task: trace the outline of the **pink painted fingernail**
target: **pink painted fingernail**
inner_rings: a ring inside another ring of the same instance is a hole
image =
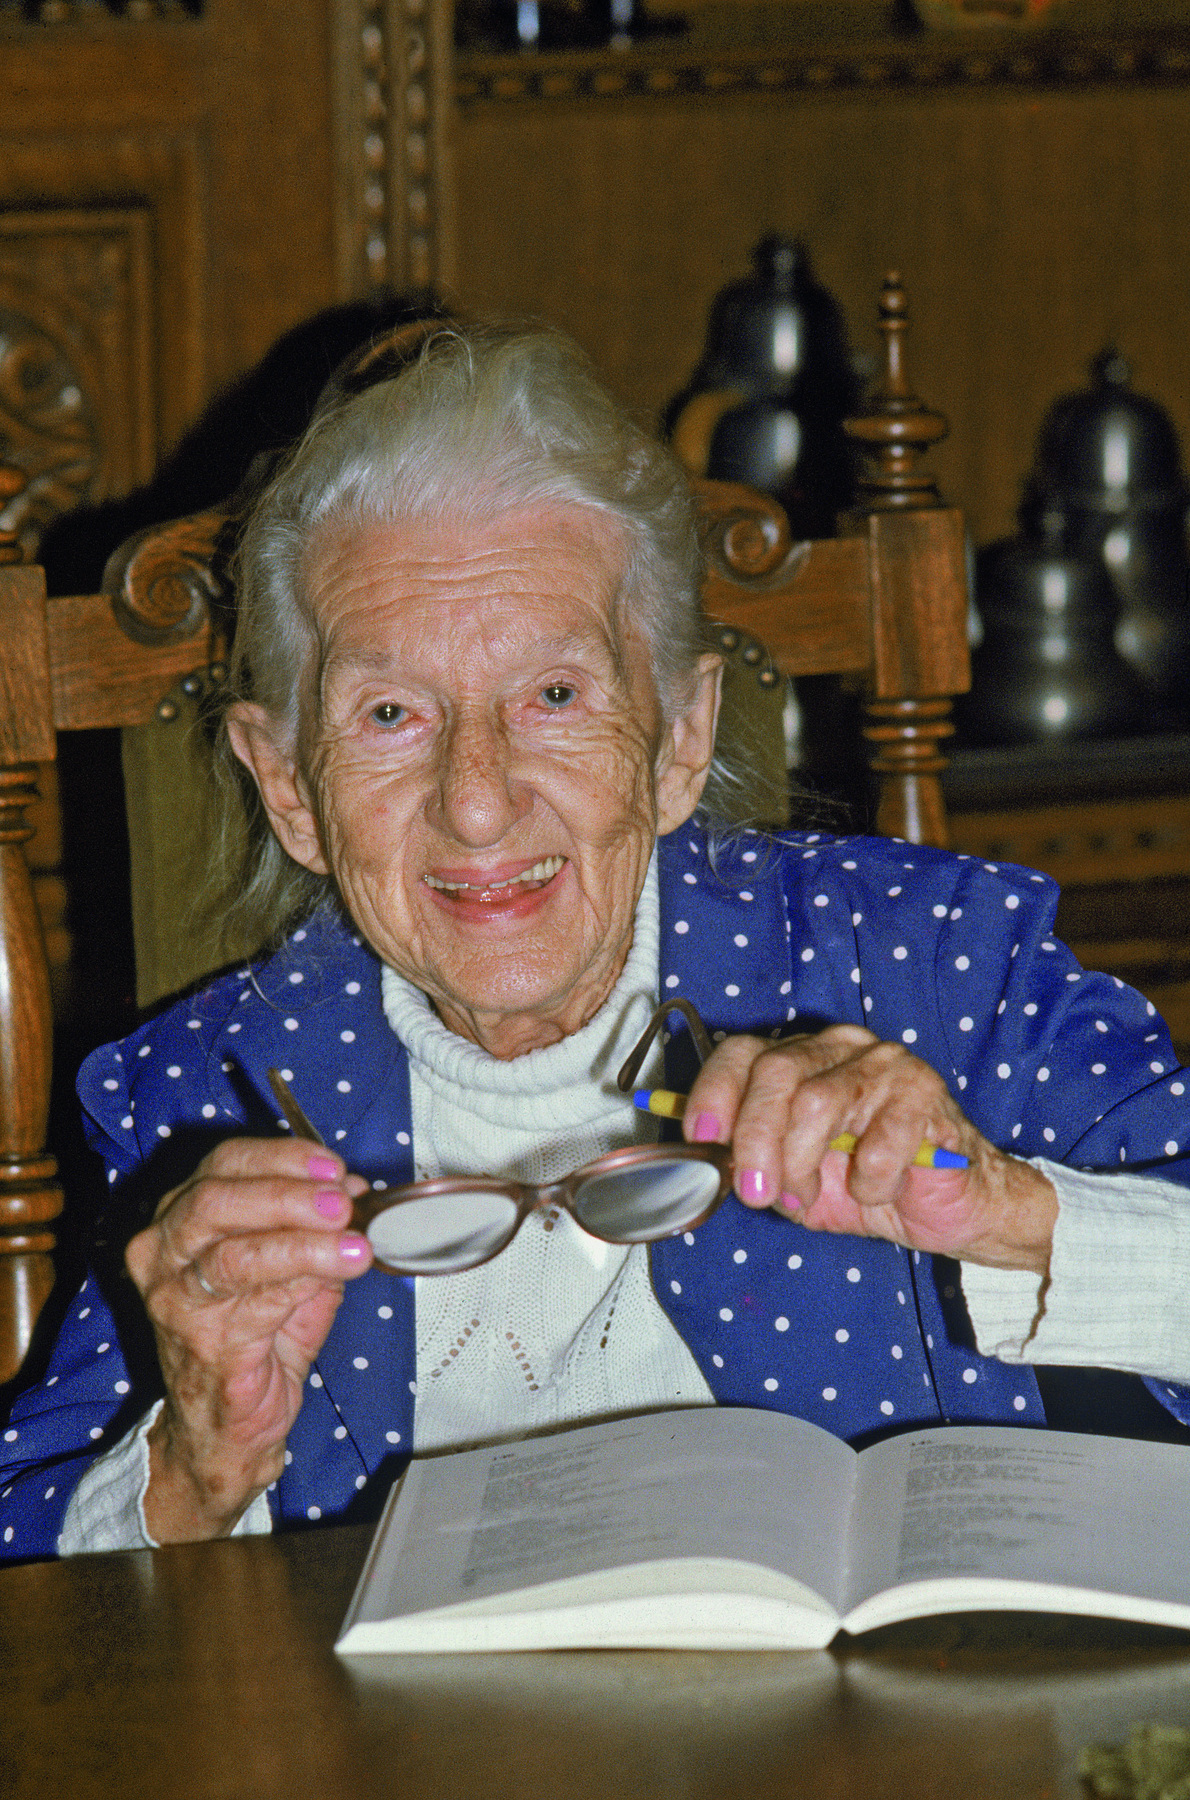
[[[693,1142],[712,1142],[718,1139],[720,1132],[720,1124],[718,1118],[712,1112],[704,1111],[698,1114],[695,1121],[693,1131]]]
[[[340,1217],[345,1201],[344,1195],[336,1190],[320,1190],[315,1199],[315,1207],[321,1216],[330,1219]]]
[[[316,1154],[308,1158],[307,1167],[309,1175],[315,1179],[337,1179],[340,1173],[340,1165],[329,1156]]]
[[[780,1196],[780,1203],[787,1211],[799,1211],[801,1203],[797,1195],[783,1191]]]
[[[767,1183],[762,1172],[754,1169],[743,1169],[739,1175],[739,1194],[742,1199],[763,1199],[767,1191]]]
[[[345,1260],[351,1262],[357,1262],[367,1256],[369,1247],[366,1239],[358,1234],[346,1234],[341,1241],[339,1247],[339,1254]]]

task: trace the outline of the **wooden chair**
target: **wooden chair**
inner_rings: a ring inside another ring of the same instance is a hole
[[[947,433],[947,421],[914,396],[904,370],[905,295],[897,274],[887,276],[878,309],[885,364],[867,411],[844,427],[868,465],[858,484],[856,507],[839,519],[839,537],[794,544],[781,508],[752,490],[721,482],[696,481],[708,519],[705,604],[710,615],[764,645],[783,675],[842,674],[863,682],[865,737],[873,747],[870,769],[879,786],[875,828],[883,834],[944,846],[949,838],[939,774],[946,765],[939,744],[952,734],[951,697],[969,688],[965,538],[961,513],[942,506],[933,477],[919,465],[923,454]]]
[[[0,813],[0,1383],[19,1368],[53,1279],[54,1225],[63,1205],[55,1160],[45,1149],[51,1070],[51,1009],[44,942],[23,847],[30,833],[24,811],[35,795],[35,765],[54,759],[56,732],[144,724],[177,716],[181,696],[221,672],[230,620],[216,555],[228,516],[214,511],[150,532],[111,560],[103,594],[47,600],[41,570],[19,565],[15,534],[0,537]],[[872,767],[881,783],[878,829],[917,842],[944,842],[940,741],[949,733],[950,696],[967,686],[965,563],[961,517],[940,507],[932,481],[916,467],[919,452],[944,434],[945,423],[911,396],[900,359],[906,309],[898,281],[889,277],[881,307],[887,365],[870,412],[849,426],[855,440],[872,451],[873,467],[839,539],[794,545],[781,509],[763,496],[733,484],[699,484],[707,523],[707,608],[765,674],[765,646],[782,674],[842,671],[866,682],[866,735],[876,747]]]

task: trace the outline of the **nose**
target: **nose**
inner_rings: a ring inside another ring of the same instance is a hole
[[[435,822],[459,842],[473,848],[493,847],[532,808],[531,793],[516,773],[514,749],[499,722],[484,712],[469,711],[456,715],[443,737],[435,803],[439,816]]]

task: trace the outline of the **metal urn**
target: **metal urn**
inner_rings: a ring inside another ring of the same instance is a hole
[[[833,532],[835,515],[851,498],[854,461],[841,424],[859,402],[858,383],[851,364],[841,310],[831,295],[814,278],[804,246],[771,234],[755,246],[752,275],[723,288],[711,305],[704,354],[687,387],[668,408],[667,422],[677,450],[690,467],[713,477],[741,481],[776,495],[787,509],[795,536],[824,536]]]
[[[1068,551],[1100,560],[1119,603],[1115,645],[1159,703],[1184,717],[1190,709],[1190,615],[1186,526],[1189,493],[1183,473],[1177,436],[1169,416],[1158,403],[1132,391],[1129,366],[1115,350],[1106,350],[1093,360],[1090,389],[1057,400],[1043,423],[1028,503],[1036,510],[1056,506],[1064,517],[1064,544]]]
[[[1138,676],[1117,651],[1114,640],[1119,603],[1101,561],[1092,554],[1070,552],[1065,545],[1065,520],[1061,510],[1054,506],[1033,518],[1025,508],[1022,535],[993,543],[979,554],[976,564],[976,604],[984,635],[972,654],[972,689],[958,705],[959,726],[966,741],[981,745],[1039,743],[1137,734],[1151,727],[1153,704]]]

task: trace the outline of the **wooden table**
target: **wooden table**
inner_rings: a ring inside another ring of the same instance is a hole
[[[825,1653],[590,1653],[337,1660],[331,1646],[367,1543],[367,1531],[351,1527],[267,1540],[89,1557],[0,1571],[0,1794],[20,1800],[373,1800],[754,1800],[1060,1800],[1082,1794],[1075,1768],[1082,1743],[1123,1736],[1136,1719],[1190,1723],[1190,1636],[1154,1629],[1013,1615],[953,1617],[889,1629]]]

